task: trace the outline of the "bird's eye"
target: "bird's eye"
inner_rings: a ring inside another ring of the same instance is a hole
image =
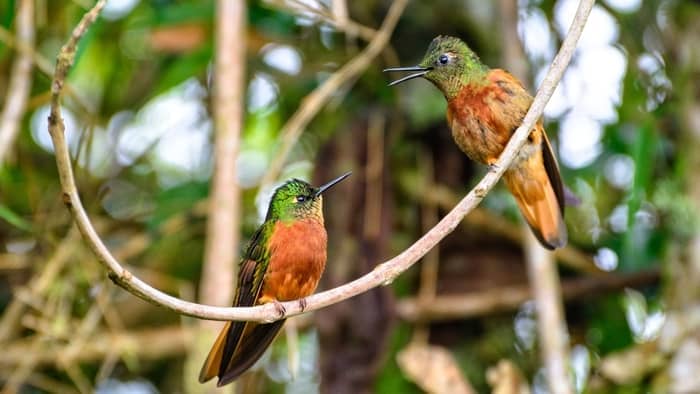
[[[302,203],[306,201],[307,197],[303,195],[300,195],[296,197],[296,201],[299,203]]]
[[[449,62],[449,58],[448,55],[444,54],[443,54],[439,56],[438,61],[441,65],[444,65],[448,63]]]

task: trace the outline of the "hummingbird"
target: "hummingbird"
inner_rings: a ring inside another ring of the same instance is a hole
[[[305,306],[304,299],[315,291],[325,266],[327,255],[327,236],[322,209],[322,194],[352,173],[348,172],[317,188],[300,179],[291,179],[276,189],[271,198],[265,220],[253,235],[240,260],[238,282],[233,307],[253,306],[273,302],[283,314],[284,309],[280,302],[299,299],[303,310]],[[230,383],[251,367],[264,353],[279,332],[285,319],[269,323],[234,321],[227,322],[212,347],[199,375],[199,381],[203,383],[218,375],[218,387]]]
[[[501,69],[491,69],[480,61],[479,57],[459,37],[439,36],[432,40],[423,58],[417,66],[384,69],[384,72],[414,72],[389,84],[391,86],[419,77],[427,79],[441,91],[447,101],[447,121],[456,144],[470,159],[490,166],[494,165],[514,132],[520,125],[533,100],[520,81],[508,72]],[[567,232],[564,220],[564,191],[556,159],[540,119],[530,132],[527,141],[503,176],[506,186],[514,197],[525,220],[542,245],[551,250],[564,246],[567,241]]]

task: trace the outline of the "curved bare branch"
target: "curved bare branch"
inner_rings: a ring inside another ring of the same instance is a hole
[[[422,257],[448,234],[454,230],[467,213],[475,208],[500,178],[524,143],[532,127],[541,116],[546,104],[560,80],[573,54],[577,42],[595,0],[581,0],[574,21],[533,102],[521,125],[514,134],[496,164],[472,190],[434,227],[407,249],[395,257],[379,265],[371,272],[349,283],[311,296],[306,299],[306,308],[298,301],[282,302],[286,311],[282,316],[274,305],[269,304],[252,307],[222,308],[187,302],[159,291],[141,280],[123,267],[108,250],[93,227],[83,207],[76,188],[64,133],[65,126],[60,116],[59,96],[64,79],[74,57],[76,44],[89,25],[96,17],[105,1],[100,0],[94,8],[85,15],[60,53],[52,86],[52,102],[49,129],[55,149],[56,160],[63,192],[63,200],[70,210],[85,240],[108,271],[111,279],[118,285],[149,302],[172,310],[178,313],[204,319],[221,320],[242,320],[267,322],[322,308],[339,302],[381,285],[387,285]]]

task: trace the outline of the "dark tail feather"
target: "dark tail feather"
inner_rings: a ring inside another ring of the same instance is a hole
[[[231,382],[237,378],[247,370],[261,357],[277,335],[283,325],[285,320],[280,320],[272,323],[266,324],[247,323],[252,325],[249,330],[247,326],[242,334],[240,342],[236,348],[234,354],[228,362],[222,361],[217,386],[222,386]]]
[[[556,159],[544,129],[542,129],[542,138],[541,147],[543,163],[549,180],[549,185],[545,187],[545,204],[540,203],[535,207],[537,217],[544,218],[549,218],[550,223],[537,231],[533,228],[532,224],[529,223],[539,241],[548,249],[556,249],[564,246],[567,242],[567,233],[566,226],[564,222],[564,214],[566,195]],[[541,221],[547,222],[547,219]]]
[[[199,378],[199,382],[203,383],[218,375],[218,371],[219,371],[227,337],[232,322],[227,322],[223,329],[220,332],[208,355],[206,360],[200,372]]]

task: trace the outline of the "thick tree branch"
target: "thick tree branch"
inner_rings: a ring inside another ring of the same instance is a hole
[[[554,394],[569,394],[573,393],[572,385],[569,376],[569,336],[564,313],[561,285],[557,268],[554,261],[553,254],[542,247],[528,228],[522,228],[527,235],[525,246],[525,256],[530,286],[531,287],[536,308],[538,341],[549,389]]]
[[[215,162],[211,191],[203,269],[200,291],[200,302],[212,305],[229,305],[232,299],[237,246],[239,238],[239,218],[240,192],[237,182],[237,169],[236,162],[244,113],[245,51],[246,2],[222,0],[217,3],[217,29],[216,57],[214,78]]]
[[[187,302],[161,292],[134,276],[120,264],[108,250],[93,227],[82,205],[75,184],[64,134],[64,125],[60,115],[59,96],[63,82],[74,56],[76,43],[104,4],[101,0],[83,19],[68,42],[60,52],[52,89],[52,106],[49,121],[49,129],[55,149],[56,158],[64,199],[87,243],[108,271],[113,281],[128,291],[152,303],[172,310],[182,314],[200,318],[218,320],[242,320],[266,322],[318,309],[344,300],[380,285],[388,285],[399,275],[411,266],[458,226],[464,216],[476,207],[505,172],[524,143],[531,129],[542,113],[570,60],[594,0],[582,0],[569,32],[551,66],[522,124],[515,133],[496,164],[466,197],[433,228],[410,247],[397,256],[379,265],[371,272],[345,285],[307,297],[305,309],[299,301],[281,303],[287,311],[281,315],[278,306],[269,304],[254,307],[236,308],[216,307]]]
[[[545,370],[548,386],[551,392],[557,394],[569,394],[573,392],[571,381],[569,377],[569,354],[568,331],[565,318],[559,277],[554,254],[546,250],[535,238],[526,224],[522,222],[521,229],[525,235],[523,244],[528,275],[536,307],[537,321],[537,327],[541,357]],[[521,46],[517,31],[518,7],[517,0],[499,0],[504,60],[507,67],[518,78],[528,86],[526,58]]]

